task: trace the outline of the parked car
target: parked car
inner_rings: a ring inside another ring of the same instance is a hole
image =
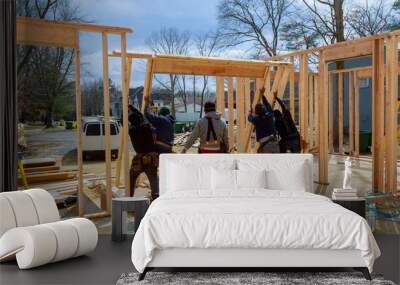
[[[105,144],[104,140],[105,132],[105,125],[103,119],[95,117],[84,120],[83,127],[83,158],[86,160],[96,155],[102,156],[104,157]],[[110,123],[110,132],[111,150],[111,154],[113,159],[117,158],[118,154],[118,150],[120,141],[120,126],[117,121],[111,120]]]

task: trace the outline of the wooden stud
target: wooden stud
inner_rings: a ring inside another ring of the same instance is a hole
[[[308,132],[310,149],[314,147],[315,146],[314,139],[314,110],[313,106],[314,102],[314,77],[315,76],[311,75],[309,77],[309,91],[308,110],[309,126],[309,130]]]
[[[294,121],[295,119],[295,81],[294,62],[294,58],[292,55],[290,58],[290,62],[292,63],[292,67],[290,73],[290,86],[289,90],[290,106],[290,111]]]
[[[235,137],[234,128],[235,124],[234,123],[234,102],[233,85],[233,81],[232,77],[228,77],[228,121],[229,141],[229,145],[230,149],[234,149],[235,144],[234,135]]]
[[[277,71],[276,71],[272,86],[271,87],[270,91],[267,98],[270,103],[275,101],[274,100],[273,93],[278,91],[282,77],[284,73],[285,69],[284,67],[278,67]],[[270,69],[268,69],[266,73],[266,76],[264,81],[266,81],[267,76],[268,77],[270,78],[269,72],[270,74]]]
[[[301,143],[303,152],[308,152],[309,148],[308,141],[308,54],[301,54],[300,75],[299,89],[300,107],[300,125]]]
[[[279,98],[283,99],[284,95],[291,71],[291,68],[289,67],[285,67],[282,75],[280,79],[279,80],[279,84],[277,88],[278,89],[273,89],[270,91],[274,92],[276,91]],[[273,87],[275,87],[274,85]]]
[[[355,135],[354,142],[354,156],[358,158],[360,153],[359,146],[359,136],[360,134],[359,125],[359,82],[358,73],[356,72],[355,71],[354,84],[354,131]]]
[[[121,169],[123,154],[125,142],[125,133],[124,135],[125,128],[122,127],[120,130],[120,135],[119,133],[120,139],[119,143],[118,156],[116,162],[116,174],[115,185],[118,189],[120,185]],[[127,85],[129,88],[130,84],[131,77],[132,71],[132,59],[128,57],[127,70]]]
[[[333,74],[329,74],[328,98],[329,118],[329,133],[328,131],[329,139],[329,153],[334,153],[334,147],[333,143],[334,141],[333,139],[334,135],[333,122],[334,124],[333,107],[333,81],[334,77]]]
[[[244,126],[246,118],[245,117],[245,106],[244,89],[243,91],[244,83],[244,79],[242,78],[236,78],[236,108],[237,130],[237,141],[238,149],[242,149],[244,131],[245,127]]]
[[[349,109],[348,113],[349,131],[349,153],[352,157],[354,154],[354,104],[354,73],[355,72],[351,71],[348,76],[349,80],[349,106],[348,104]]]
[[[343,73],[339,73],[338,76],[338,93],[337,91],[338,97],[338,151],[341,155],[342,154],[344,153],[343,148],[343,110],[344,112],[343,103]]]
[[[145,99],[151,97],[152,84],[153,76],[153,62],[154,62],[153,58],[149,58],[147,61],[146,73],[145,77],[145,81],[143,95],[141,109],[142,113],[144,112],[145,108]]]
[[[271,87],[271,72],[268,72],[264,84],[265,91],[265,95],[267,98],[271,98],[271,90],[272,92]]]
[[[125,142],[124,135],[124,130],[123,126],[120,130],[119,137],[119,143],[118,156],[116,162],[115,187],[118,188],[119,188],[121,179],[121,170],[123,155],[123,151]]]
[[[77,132],[77,152],[78,174],[78,206],[79,216],[81,217],[85,214],[84,205],[84,195],[83,172],[83,167],[82,138],[83,134],[82,121],[81,94],[80,68],[80,55],[79,34],[78,30],[75,35],[76,39],[75,40],[76,44],[74,52],[75,52],[75,81],[76,103],[76,110]]]
[[[245,134],[244,139],[245,137],[244,148],[244,152],[248,152],[249,151],[251,146],[250,143],[251,135],[253,131],[253,124],[249,123],[246,126]],[[251,106],[251,110],[254,110],[256,104],[261,101],[261,95],[259,91],[260,90],[254,90],[254,99]],[[265,70],[264,81],[265,82],[268,77],[268,73],[270,72],[270,67],[269,67]],[[277,80],[277,78],[274,79]]]
[[[250,80],[249,78],[245,78],[244,83],[244,90],[245,108],[245,125],[247,129],[249,123],[247,120],[247,115],[249,111],[250,113],[251,108],[250,87]],[[245,143],[244,141],[243,143]]]
[[[123,133],[124,137],[123,162],[124,184],[125,188],[125,196],[130,196],[130,176],[129,165],[130,161],[128,144],[129,134],[128,108],[129,102],[129,87],[127,83],[127,71],[126,40],[126,34],[122,32],[121,37],[121,68],[122,84],[123,118],[123,126],[124,130]]]
[[[225,118],[225,92],[224,81],[224,77],[222,77],[218,76],[217,78],[216,76],[216,107],[218,112],[221,113],[221,117],[224,118]]]
[[[318,76],[314,76],[314,117],[315,137],[315,147],[318,148],[319,142],[319,80]]]
[[[256,78],[255,81],[255,92],[257,92],[263,87],[264,83],[262,79],[258,78]]]
[[[386,184],[385,191],[394,193],[397,192],[397,149],[398,145],[397,138],[397,130],[398,124],[397,120],[398,116],[398,106],[397,108],[398,95],[398,39],[395,35],[387,39],[386,56],[386,109],[386,130],[385,134],[386,144],[386,163],[385,174]]]
[[[373,187],[374,191],[384,191],[384,144],[384,72],[384,39],[378,39],[374,41],[373,48],[373,82],[372,105],[372,112],[373,116],[372,125],[372,132],[373,136],[372,140],[373,170],[372,168],[373,176]]]
[[[105,173],[106,179],[106,184],[107,206],[107,210],[110,214],[111,210],[112,190],[112,182],[111,178],[112,174],[111,163],[111,152],[110,129],[110,109],[109,86],[109,75],[108,52],[108,44],[107,35],[104,31],[102,34],[102,51],[103,59],[102,57],[103,65],[103,91],[104,109],[103,107],[104,117],[105,132],[104,136],[105,154],[106,169]]]
[[[327,103],[329,84],[328,70],[328,66],[325,61],[323,52],[320,50],[319,59],[319,110],[320,108],[319,117],[319,166],[319,183],[324,184],[328,184],[328,126],[328,101]]]

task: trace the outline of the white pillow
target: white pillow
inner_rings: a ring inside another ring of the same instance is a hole
[[[267,188],[273,190],[302,191],[312,191],[312,181],[309,176],[309,171],[313,171],[308,160],[304,160],[304,155],[295,155],[289,154],[275,155],[271,154],[270,157],[260,157],[249,159],[238,159],[238,169],[240,170],[257,171],[264,168],[266,171]]]
[[[226,190],[236,190],[237,186],[236,174],[236,170],[224,169],[212,168],[212,189],[215,190],[223,189]]]
[[[248,170],[238,170],[236,171],[237,179],[237,187],[240,188],[267,188],[267,182],[266,171],[265,169],[257,171],[257,170],[252,171]]]
[[[277,169],[272,168],[266,170],[267,180],[267,188],[273,190],[301,191],[306,191],[307,183],[307,178],[305,175],[304,167],[304,163],[295,163],[289,166],[291,167],[283,168],[275,168]]]
[[[236,160],[223,158],[223,157],[216,159],[212,157],[207,159],[206,155],[200,155],[200,158],[194,155],[192,160],[189,155],[182,155],[182,158],[178,157],[166,165],[167,177],[165,187],[166,191],[171,191],[200,190],[212,190],[212,169],[215,168],[217,169],[232,170],[236,168]]]
[[[168,166],[170,167],[168,181],[168,189],[171,191],[181,191],[199,189],[211,189],[211,167],[205,167],[193,166],[189,167],[186,165],[172,163]]]

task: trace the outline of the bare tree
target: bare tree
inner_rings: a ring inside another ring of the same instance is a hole
[[[211,32],[206,32],[208,33],[198,34],[194,41],[197,52],[200,56],[208,57],[213,56],[217,56],[219,51],[220,46],[219,44],[221,39],[220,34]],[[204,75],[202,79],[202,86],[200,96],[200,105],[203,106],[208,85],[209,77]],[[202,115],[203,109],[201,106],[200,113],[200,118]],[[196,96],[195,87],[194,88],[193,92],[194,94],[194,99]],[[195,86],[195,81],[195,77],[193,78],[194,82],[193,85]],[[197,104],[195,100],[194,105]]]
[[[163,54],[186,55],[188,54],[189,47],[190,41],[190,36],[189,32],[185,31],[182,32],[175,28],[164,28],[157,32],[153,32],[150,36],[146,41],[147,46],[155,53]],[[175,100],[178,77],[177,75],[169,74],[169,81],[165,82],[161,77],[155,76],[155,80],[161,85],[165,88],[169,90],[171,98],[171,104],[172,114],[175,115]]]
[[[307,9],[297,9],[296,17],[301,17],[301,21],[306,28],[318,34],[321,40],[326,44],[332,44],[336,42],[346,41],[345,27],[344,6],[345,0],[301,0],[306,8]]]
[[[17,56],[18,66],[18,92],[19,110],[21,118],[28,117],[33,108],[43,111],[43,120],[48,128],[52,125],[53,116],[55,112],[59,112],[63,113],[69,110],[72,104],[74,95],[73,86],[74,82],[72,77],[73,69],[73,58],[74,52],[72,49],[60,48],[36,48],[28,46],[29,47],[19,47]],[[75,21],[79,21],[79,7],[71,4],[69,0],[21,0],[17,6],[18,15],[49,19],[52,20]]]
[[[287,50],[302,50],[307,49],[318,46],[318,35],[316,32],[305,27],[303,22],[298,20],[299,19],[295,19],[291,22],[285,24],[281,30],[281,40],[285,42]]]
[[[293,2],[292,0],[222,0],[218,7],[218,16],[221,36],[224,40],[226,46],[234,46],[242,44],[251,44],[257,50],[268,56],[272,56],[277,54],[279,39],[279,31],[282,25],[289,17],[291,13],[290,8]]]
[[[353,7],[350,12],[346,19],[353,32],[355,36],[362,37],[368,36],[384,32],[390,30],[395,22],[399,22],[395,18],[395,10],[393,4],[388,4],[388,1],[380,0],[373,1],[370,5],[369,0],[365,0],[364,4],[358,4]]]
[[[42,19],[47,17],[48,13],[52,7],[56,4],[58,0],[20,0],[16,2],[17,16],[34,17]],[[18,48],[17,74],[21,74],[20,73],[29,60],[31,55],[34,48],[33,46],[23,46]]]
[[[177,77],[177,84],[178,90],[179,88],[178,94],[181,98],[184,105],[184,109],[186,113],[187,112],[188,94],[186,86],[186,75],[182,75]]]

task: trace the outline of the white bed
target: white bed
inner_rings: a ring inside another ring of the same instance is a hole
[[[156,267],[294,267],[351,267],[364,269],[363,273],[367,278],[372,270],[374,260],[381,254],[367,222],[356,214],[341,207],[325,197],[313,194],[313,157],[309,155],[244,154],[236,155],[181,155],[167,154],[160,157],[160,198],[153,202],[141,223],[132,245],[132,262],[143,278],[148,269]],[[260,185],[265,177],[266,186]],[[235,186],[230,182],[234,176]]]

